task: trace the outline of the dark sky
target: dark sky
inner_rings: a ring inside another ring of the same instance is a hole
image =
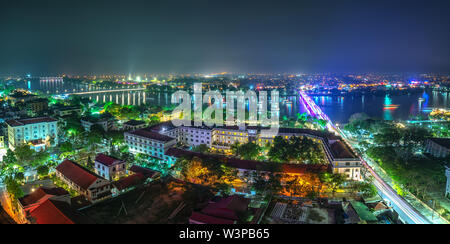
[[[282,72],[337,71],[346,72],[375,71],[450,72],[450,1],[356,0],[255,1],[245,0],[210,0],[206,1],[186,0],[117,1],[21,0],[0,0],[0,74],[19,74],[30,73],[37,75],[63,73],[76,74],[96,73],[211,72]]]

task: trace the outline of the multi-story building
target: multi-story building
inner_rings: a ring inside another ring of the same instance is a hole
[[[127,131],[130,130],[135,130],[147,127],[145,121],[131,120],[129,120],[123,124],[123,129]]]
[[[68,185],[72,189],[77,192],[91,202],[96,202],[111,196],[111,187],[109,181],[93,173],[76,163],[72,161],[66,159],[60,164],[55,168],[56,176]]]
[[[448,138],[431,138],[426,141],[426,146],[425,150],[428,154],[429,153],[435,157],[445,157],[449,155],[450,153],[450,139]]]
[[[176,138],[171,137],[149,130],[151,129],[146,128],[124,133],[125,141],[129,147],[130,152],[135,153],[140,153],[148,155],[162,160],[166,159],[165,154],[166,151],[177,143]]]
[[[26,103],[33,100],[38,99],[38,96],[30,93],[26,91],[20,90],[22,91],[17,91],[9,95],[8,96],[8,100],[10,100],[12,105],[14,106],[18,103]]]
[[[361,172],[362,166],[360,158],[356,156],[354,152],[344,142],[340,140],[330,140],[325,142],[324,147],[327,158],[332,167],[333,173],[337,173],[346,175],[348,179],[357,180],[362,180],[362,176]]]
[[[71,115],[75,114],[79,115],[83,112],[82,111],[81,107],[75,106],[69,106],[65,107],[59,108],[55,110],[55,113],[61,117],[69,115]]]
[[[82,126],[83,126],[86,131],[90,131],[91,127],[94,125],[98,125],[102,127],[104,131],[110,131],[114,126],[115,120],[112,116],[106,115],[102,115],[98,117],[90,116],[83,117],[80,121]]]
[[[37,151],[43,150],[48,146],[52,146],[57,144],[58,140],[57,125],[57,120],[49,117],[39,117],[35,118],[24,119],[14,120],[10,120],[6,121],[8,128],[8,138],[9,148],[13,151],[16,147],[26,143],[30,143],[33,148]]]
[[[48,99],[44,98],[39,98],[25,103],[26,107],[27,110],[29,114],[37,114],[48,109]]]
[[[240,128],[237,126],[229,126],[227,127],[218,127],[213,129],[212,132],[212,148],[214,149],[223,150],[227,150],[231,147],[230,146],[236,143],[243,144],[248,142],[249,140],[249,133],[246,129]]]
[[[176,139],[176,141],[191,147],[195,147],[204,144],[211,148],[212,142],[212,134],[213,130],[211,128],[204,126],[189,126],[191,127],[184,126],[176,127],[170,122],[165,122],[154,126],[148,127],[151,131],[165,135]]]
[[[95,173],[106,179],[110,181],[115,180],[125,175],[126,175],[126,162],[122,160],[121,160],[101,153],[96,156],[95,161]]]
[[[230,126],[211,128],[205,126],[197,127],[182,126],[178,127],[173,126],[171,122],[166,122],[145,129],[139,130],[141,134],[152,132],[151,136],[156,138],[156,135],[164,135],[184,144],[192,147],[204,144],[215,150],[227,152],[234,143],[242,143],[252,142],[263,146],[273,143],[274,138],[277,136],[287,139],[294,137],[306,137],[316,142],[321,144],[326,156],[325,158],[331,167],[332,172],[346,175],[348,179],[357,180],[362,180],[361,170],[362,166],[360,159],[340,138],[330,133],[306,129],[284,128],[280,128],[277,135],[269,135],[262,132],[265,128],[257,126],[249,126],[245,128],[241,128],[236,126]],[[143,153],[147,153],[145,148],[137,146],[139,143],[130,141],[129,146],[132,151]],[[157,156],[161,159],[168,160],[168,164],[172,164],[171,157]],[[166,146],[164,152],[168,151]]]
[[[212,141],[212,132],[210,128],[204,127],[182,127],[184,128],[180,128],[181,135],[180,137],[180,141],[186,145],[189,145],[193,147],[198,146],[203,144],[209,146],[207,147],[211,147]]]

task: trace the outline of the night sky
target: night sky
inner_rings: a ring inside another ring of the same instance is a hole
[[[63,73],[71,74],[197,72],[358,72],[366,71],[381,72],[450,72],[450,1],[357,0],[353,1],[335,0],[284,1],[214,0],[205,1],[187,0],[116,1],[20,0],[0,1],[0,74],[22,74],[45,75]]]

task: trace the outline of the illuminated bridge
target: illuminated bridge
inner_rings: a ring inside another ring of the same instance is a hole
[[[402,220],[409,224],[430,224],[431,222],[427,219],[413,207],[404,199],[396,193],[396,191],[383,180],[368,164],[361,156],[359,156],[363,165],[371,174],[375,179],[373,183],[378,190],[380,195],[386,200],[391,203],[393,208],[399,215]],[[337,127],[333,123],[328,117],[327,115],[323,113],[319,106],[316,105],[312,100],[304,91],[299,91],[300,98],[303,102],[305,107],[308,111],[308,114],[327,121],[328,123],[328,128],[341,136],[346,143],[355,151],[351,145],[346,138],[345,134]]]
[[[65,95],[84,95],[93,94],[102,93],[119,92],[136,91],[142,91],[147,89],[145,88],[129,88],[125,89],[117,89],[105,90],[101,90],[89,91],[81,92],[65,93]]]

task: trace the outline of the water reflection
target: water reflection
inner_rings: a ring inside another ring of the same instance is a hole
[[[450,105],[448,92],[428,91],[427,92],[407,95],[380,96],[370,95],[341,97],[337,96],[312,96],[312,98],[323,110],[331,119],[337,123],[346,123],[352,114],[363,112],[370,116],[388,120],[407,119],[412,116],[425,115],[432,111],[435,108],[449,108]],[[139,91],[120,91],[104,93],[95,93],[97,91],[107,89],[130,88],[136,88],[135,86],[117,87],[102,88],[102,87],[90,84],[71,82],[62,82],[60,81],[48,82],[37,80],[28,80],[24,82],[17,83],[17,87],[43,92],[45,94],[62,94],[79,92],[95,92],[93,93],[82,95],[96,101],[103,102],[114,102],[121,105],[153,105],[166,106],[171,105],[171,94],[165,93],[150,93],[143,90]],[[280,96],[280,116],[295,117],[297,113],[303,113],[307,111],[298,96]],[[248,107],[247,100],[243,107]],[[268,103],[268,110],[270,107],[270,100]]]

